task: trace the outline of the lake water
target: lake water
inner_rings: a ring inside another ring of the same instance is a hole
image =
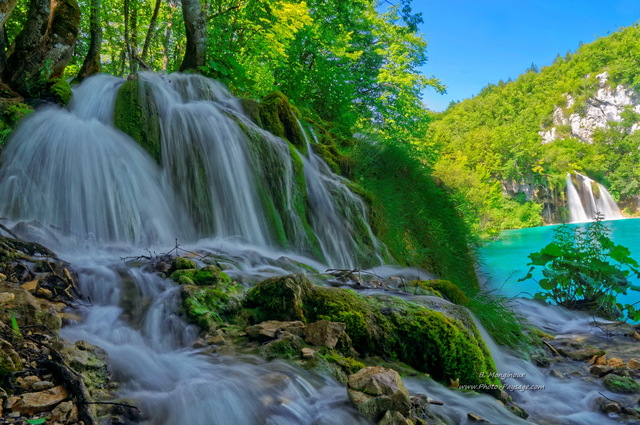
[[[538,251],[552,241],[554,231],[559,225],[548,226],[506,231],[502,232],[498,240],[485,245],[480,249],[481,271],[484,275],[490,288],[507,297],[517,297],[532,298],[533,294],[539,290],[538,284],[532,279],[522,282],[517,281],[526,275],[528,270],[528,254]],[[640,263],[640,218],[608,221],[604,223],[612,230],[610,236],[613,241],[630,249],[632,257]],[[636,302],[640,301],[640,293],[632,291],[626,295],[618,298],[623,304]],[[541,273],[538,269],[533,278],[538,279],[542,277]]]

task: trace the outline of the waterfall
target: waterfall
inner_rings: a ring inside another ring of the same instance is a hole
[[[592,221],[598,212],[604,215],[605,220],[619,219],[623,217],[617,205],[610,194],[605,187],[586,176],[576,172],[572,174],[568,173],[566,181],[567,191],[567,198],[570,215],[570,222],[575,223]]]
[[[74,96],[68,108],[47,107],[36,112],[15,131],[1,157],[0,194],[7,201],[0,206],[0,215],[14,221],[23,221],[73,238],[65,244],[131,244],[144,247],[211,238],[253,246],[299,253],[334,267],[347,268],[381,264],[383,250],[371,232],[364,203],[350,191],[342,178],[331,172],[325,163],[313,153],[309,140],[305,156],[290,143],[260,128],[243,111],[240,102],[217,82],[197,75],[141,73],[134,82],[106,75],[94,76],[73,89]],[[126,89],[149,110],[133,132],[152,134],[147,141],[138,143],[115,127],[117,98]],[[141,148],[146,143],[157,144],[157,156]]]

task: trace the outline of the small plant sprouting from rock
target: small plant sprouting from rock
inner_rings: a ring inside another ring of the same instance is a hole
[[[626,247],[616,244],[609,238],[610,230],[602,222],[604,217],[597,212],[594,221],[584,228],[580,227],[572,228],[566,225],[561,225],[556,229],[552,242],[538,252],[530,254],[529,271],[522,281],[532,278],[532,272],[537,266],[542,269],[543,278],[538,281],[542,291],[535,294],[534,298],[552,302],[570,309],[591,310],[607,318],[640,321],[640,310],[634,306],[638,303],[624,305],[616,301],[619,294],[626,295],[629,290],[640,291],[640,286],[633,284],[628,278],[632,276],[640,277],[640,266],[631,256],[630,250]]]

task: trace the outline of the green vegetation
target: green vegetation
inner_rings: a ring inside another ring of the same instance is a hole
[[[467,227],[459,214],[456,203],[447,189],[431,177],[430,170],[412,148],[405,145],[384,143],[373,143],[359,140],[348,153],[352,159],[354,180],[369,194],[370,222],[376,234],[387,247],[394,260],[404,265],[420,266],[448,279],[468,293],[478,287],[473,258],[469,251],[469,245],[473,240]]]
[[[564,182],[567,172],[578,171],[604,184],[618,201],[625,203],[640,193],[640,174],[635,166],[640,160],[640,134],[629,134],[629,128],[640,120],[632,110],[625,111],[622,123],[610,123],[609,127],[595,131],[592,143],[585,143],[570,133],[570,127],[553,122],[554,108],[559,107],[567,118],[571,113],[584,111],[587,99],[593,96],[600,86],[596,75],[607,72],[609,76],[608,87],[614,88],[620,84],[637,92],[640,88],[640,74],[636,59],[640,53],[640,27],[635,25],[580,47],[576,52],[557,57],[553,65],[537,70],[532,68],[513,81],[487,85],[478,96],[453,105],[431,124],[432,136],[421,145],[423,149],[440,152],[433,166],[434,174],[452,189],[471,228],[484,237],[493,236],[502,229],[528,227],[541,224],[542,203],[557,206],[563,203]],[[556,126],[559,139],[543,145],[539,132]],[[560,220],[564,216],[562,210],[552,210],[546,220]],[[567,94],[572,96],[573,104],[568,103]]]
[[[615,319],[625,317],[634,321],[640,320],[640,310],[633,305],[622,305],[616,301],[617,294],[626,294],[629,290],[640,291],[640,287],[629,282],[628,277],[632,274],[640,278],[640,266],[630,255],[629,248],[613,243],[608,236],[610,230],[601,223],[603,217],[599,217],[585,228],[577,227],[572,229],[565,225],[558,227],[555,232],[553,241],[540,251],[529,255],[531,267],[528,274],[521,281],[532,278],[532,271],[537,267],[542,267],[543,278],[538,282],[543,291],[535,295],[536,298],[574,309],[591,310],[607,318]]]

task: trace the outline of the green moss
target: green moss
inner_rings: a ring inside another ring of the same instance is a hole
[[[229,297],[225,292],[220,289],[208,287],[204,288],[200,288],[192,286],[185,286],[183,293],[183,303],[184,311],[191,320],[205,330],[215,329],[219,325],[223,323],[223,316],[227,310],[229,301]]]
[[[355,373],[366,366],[364,363],[355,359],[351,357],[346,357],[332,350],[324,348],[317,354],[322,358],[328,362],[338,365],[345,373],[347,375]]]
[[[61,78],[50,81],[51,86],[50,86],[49,90],[53,97],[56,103],[60,105],[65,106],[69,103],[73,95],[71,88],[68,82]]]
[[[20,120],[28,115],[33,112],[33,108],[25,104],[21,103],[16,103],[8,106],[3,110],[3,115],[6,121],[11,127],[15,127],[15,126]]]
[[[306,152],[306,144],[304,135],[298,123],[299,112],[292,106],[286,96],[280,92],[272,92],[264,98],[260,104],[259,117],[259,122],[263,128],[275,135],[286,139],[303,152]]]
[[[192,269],[196,269],[197,267],[195,261],[190,259],[178,256],[173,259],[171,269],[173,271],[177,270]]]
[[[611,391],[616,393],[627,394],[634,394],[640,392],[640,386],[636,380],[630,377],[621,376],[613,374],[609,374],[603,378],[603,383],[605,387]]]
[[[413,281],[409,283],[409,286],[419,287],[430,290],[435,290],[445,298],[453,303],[460,305],[469,305],[469,300],[463,292],[455,285],[449,281],[445,280],[437,280],[423,281]]]
[[[294,335],[287,335],[287,336],[277,339],[259,347],[258,350],[258,354],[268,359],[276,358],[291,359],[296,359],[300,357],[301,350],[304,345],[302,338]]]
[[[447,383],[449,379],[459,379],[462,384],[494,383],[495,379],[487,376],[496,370],[488,350],[471,320],[463,321],[446,316],[442,313],[390,296],[375,296],[365,297],[352,290],[337,288],[313,287],[303,276],[289,276],[285,279],[275,278],[263,282],[250,291],[246,305],[260,312],[260,320],[301,320],[310,323],[320,320],[335,321],[345,323],[346,331],[356,351],[365,356],[383,356],[404,362],[418,370],[431,374],[435,379]]]
[[[200,269],[187,269],[177,270],[170,275],[171,279],[181,284],[195,285],[200,286],[217,286],[231,283],[231,278],[219,268],[211,264]]]
[[[290,321],[297,320],[306,321],[302,302],[312,290],[312,285],[306,277],[298,275],[289,275],[271,278],[263,281],[252,288],[248,293],[245,302],[245,306],[250,309],[254,309],[253,318],[254,322],[260,322],[266,320],[273,320]]]
[[[159,164],[161,157],[161,139],[160,126],[157,108],[152,98],[150,89],[148,89],[149,83],[136,79],[128,81],[122,85],[118,92],[115,105],[115,126],[136,140]]]

